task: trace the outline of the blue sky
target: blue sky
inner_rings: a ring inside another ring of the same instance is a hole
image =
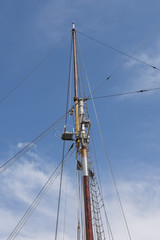
[[[125,0],[99,1],[35,0],[22,1],[22,0],[9,1],[0,0],[0,44],[1,48],[0,61],[1,82],[0,99],[12,88],[65,36],[64,40],[32,75],[0,105],[1,116],[0,121],[0,162],[4,163],[27,143],[37,136],[65,112],[66,94],[69,66],[69,61],[72,21],[74,20],[78,30],[102,41],[125,52],[130,54],[145,40],[144,45],[135,53],[136,57],[160,68],[160,35],[159,12],[160,5],[159,1],[129,1]],[[124,207],[133,239],[158,240],[160,236],[158,223],[160,219],[159,203],[160,193],[159,163],[160,147],[160,135],[159,90],[149,93],[104,99],[95,100],[96,107],[108,152]],[[63,123],[57,129],[53,131],[26,155],[1,176],[0,213],[0,233],[1,239],[7,239],[16,224],[22,216],[60,160],[62,149],[62,142],[59,136],[63,128]],[[160,73],[148,67],[133,60],[129,60],[120,70],[95,93],[96,96],[148,88],[160,87]],[[83,56],[89,80],[92,90],[96,87],[122,63],[126,58],[78,34],[78,40]],[[58,179],[20,234],[16,239],[52,239],[54,235],[57,201]],[[100,171],[103,184],[103,190],[111,223],[115,234],[115,239],[128,239],[117,207],[114,193],[111,183],[91,101],[88,103],[92,125],[92,129],[96,145]],[[74,171],[73,177],[75,180],[75,162],[73,158],[68,165],[68,212],[69,220],[67,226],[73,225],[72,231],[66,230],[66,239],[75,239],[76,225],[76,216],[72,217],[76,208],[76,191],[72,192],[76,185],[72,178],[72,171]],[[63,224],[63,213],[60,220]],[[61,228],[59,234],[63,234]],[[88,87],[85,92],[89,93]]]

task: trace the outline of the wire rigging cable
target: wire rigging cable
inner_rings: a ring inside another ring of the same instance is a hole
[[[87,81],[90,93],[91,99],[92,97],[92,102],[96,118],[97,123],[99,130],[100,135],[104,150],[106,157],[107,162],[109,171],[110,173],[113,184],[117,197],[120,208],[122,214],[122,218],[123,217],[127,232],[130,240],[132,240],[129,228],[126,217],[124,211],[120,197],[118,189],[116,183],[113,172],[109,158],[106,147],[103,136],[99,121],[95,105],[91,89],[88,78],[87,76]]]
[[[50,188],[56,179],[57,177],[60,173],[60,168],[62,164],[62,161],[61,161],[56,168],[47,181],[43,187],[26,212],[16,226],[12,232],[7,239],[8,240],[14,240],[21,230],[25,224],[31,216],[39,204]],[[71,149],[72,149],[74,145],[73,143],[67,152],[64,157],[65,161],[69,160],[69,156],[70,158],[74,152],[74,149],[70,154]]]
[[[40,66],[51,54],[60,44],[66,37],[68,34],[68,33],[55,45],[56,46],[52,48],[38,63],[26,74],[24,78],[23,78],[11,89],[7,92],[5,96],[0,99],[0,104],[4,102],[19,86],[27,79],[29,78],[29,75],[30,77],[32,73],[36,71],[34,70],[37,70]]]
[[[67,113],[67,116],[70,111],[69,109],[69,111],[61,117],[49,127],[44,131],[37,137],[28,144],[21,150],[6,162],[2,165],[0,167],[0,174],[4,172],[6,170],[20,158],[34,146],[44,137],[56,126],[66,117],[66,115]]]
[[[100,184],[100,188],[99,190],[101,193],[102,200],[101,198],[103,204],[103,208],[104,210],[105,216],[107,227],[109,239],[110,240],[111,237],[112,239],[113,240],[114,240],[113,234],[111,229],[109,221],[106,210],[103,197],[102,188]],[[79,45],[78,44],[78,49],[80,53],[80,57],[82,62],[82,66],[84,71],[85,76],[87,79],[87,74],[83,58],[81,50]],[[85,109],[88,116],[89,117],[88,109],[87,104],[87,103],[85,100]],[[92,140],[93,146],[94,148],[93,136],[91,135],[92,136]],[[91,160],[92,166],[93,169],[93,160],[92,162]],[[99,182],[101,183],[100,179],[100,175],[99,178]],[[83,94],[84,94],[85,97],[85,90]],[[95,153],[95,148],[94,150],[94,155]],[[98,170],[98,175],[99,173],[99,168]],[[94,168],[93,171],[95,174]],[[84,82],[83,85],[84,87]],[[92,156],[91,159],[92,160]],[[79,53],[78,54],[79,56]],[[96,155],[95,156],[96,158]]]
[[[142,48],[143,45],[147,42],[153,37],[153,33],[157,32],[159,30],[160,26],[160,25],[150,33],[137,47],[130,55],[133,56],[138,50]],[[105,79],[108,80],[114,75],[114,74],[118,72],[125,63],[127,63],[130,58],[128,58],[120,64],[117,68],[116,67],[114,71],[113,69],[113,72]]]
[[[145,89],[144,89],[133,91],[120,93],[107,95],[101,96],[96,96],[92,98],[92,97],[85,98],[84,101],[95,99],[109,98],[112,97],[127,95],[133,94],[144,93],[157,90],[160,90],[160,87],[155,88]]]
[[[55,240],[57,240],[58,231],[59,217],[60,208],[61,198],[62,183],[63,177],[63,166],[64,162],[65,150],[65,140],[63,143],[62,158],[61,171],[60,178],[59,195],[58,199],[57,214],[56,225],[55,236]],[[71,42],[70,57],[69,69],[68,84],[67,96],[66,107],[65,123],[65,127],[66,129],[67,119],[68,106],[69,102],[70,86],[71,74],[71,69],[72,53],[72,40],[71,38]]]
[[[63,143],[62,159],[61,163],[62,162],[61,166],[60,179],[59,194],[58,200],[57,215],[56,225],[55,236],[55,240],[57,240],[58,229],[59,219],[60,204],[61,200],[61,192],[62,186],[63,172],[64,159],[65,145],[65,140]]]
[[[90,94],[93,106],[93,107],[95,114],[96,119],[99,130],[100,135],[104,150],[106,157],[108,167],[112,181],[117,197],[118,202],[121,212],[126,228],[128,235],[129,239],[132,240],[129,228],[127,221],[122,204],[119,193],[114,176],[113,172],[109,158],[105,144],[102,132],[99,121],[95,105],[92,92],[91,89],[86,70],[85,71],[85,67],[84,65],[84,69],[86,76],[86,78]]]
[[[66,166],[66,174],[65,189],[65,196],[64,211],[64,217],[63,232],[63,240],[65,240],[64,237],[65,237],[66,223],[66,218],[67,206],[67,202],[68,188],[68,184],[67,186],[68,180],[68,169]]]
[[[111,46],[107,44],[92,37],[88,36],[88,35],[81,32],[77,31],[78,33],[98,43],[117,52],[122,55],[127,56],[127,57],[132,59],[143,64],[156,70],[160,71],[160,68],[159,68],[148,63],[135,57],[133,57],[133,56],[126,53]]]
[[[125,63],[127,63],[130,58],[129,56],[126,60],[125,60],[118,66],[112,71],[110,75],[108,75],[108,77],[97,86],[92,92],[93,95],[106,81],[107,80],[108,80],[122,68],[122,65],[123,67]],[[131,56],[133,56],[144,44],[152,38],[154,33],[155,33],[159,30],[160,26],[160,25],[150,33],[138,46],[130,55]]]

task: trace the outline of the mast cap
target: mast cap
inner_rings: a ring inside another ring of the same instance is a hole
[[[75,24],[73,20],[72,25],[72,29],[75,30]]]

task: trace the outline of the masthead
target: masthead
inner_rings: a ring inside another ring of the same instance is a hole
[[[72,30],[75,30],[75,25],[73,20],[72,25]]]

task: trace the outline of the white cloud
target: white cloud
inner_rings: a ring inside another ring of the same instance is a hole
[[[138,240],[143,239],[152,240],[154,235],[154,239],[158,240],[160,236],[159,230],[160,212],[160,204],[159,200],[160,196],[160,180],[158,170],[152,166],[147,166],[146,164],[142,164],[146,171],[139,169],[139,173],[135,172],[135,178],[127,181],[124,177],[123,180],[119,180],[117,183],[123,206],[129,227],[131,233],[132,239],[136,239]],[[122,219],[122,215],[120,214],[120,210],[117,203],[115,196],[111,190],[111,186],[106,185],[105,189],[111,197],[108,197],[105,199],[109,217],[113,231],[113,234],[117,237],[115,238],[120,240],[125,239],[129,239],[125,235],[126,230],[124,226],[124,222]],[[143,166],[139,165],[139,168]],[[141,176],[138,174],[141,173]]]
[[[129,80],[129,85],[131,90],[134,89],[140,89],[155,88],[160,86],[160,71],[158,70],[156,70],[151,67],[147,66],[144,64],[130,59],[128,63],[125,64],[125,66],[130,73],[130,77],[126,80]],[[159,49],[157,45],[155,45],[154,49],[147,49],[141,53],[140,54],[136,54],[136,58],[141,60],[146,63],[156,67],[160,69],[160,52],[158,49]],[[157,51],[156,53],[155,49],[157,49]]]
[[[1,192],[0,203],[0,225],[1,239],[6,239],[19,221],[48,178],[55,166],[44,161],[38,153],[34,153],[35,159],[32,157],[32,161],[29,155],[26,155],[23,161],[19,162],[5,173],[1,177],[1,184],[0,188]],[[135,178],[128,181],[124,178],[117,182],[118,187],[126,215],[131,233],[133,239],[139,240],[144,239],[149,240],[154,237],[154,240],[159,240],[160,234],[159,235],[160,205],[159,201],[160,197],[160,180],[158,170],[153,167],[146,166],[146,172],[140,175],[141,170],[139,170],[138,177],[135,171]],[[48,193],[42,201],[35,212],[31,217],[20,233],[17,239],[30,240],[32,239],[39,240],[46,238],[50,240],[54,238],[55,227],[57,207],[57,203],[59,184],[58,178]],[[63,239],[64,200],[65,190],[66,192],[66,181],[67,183],[67,208],[66,235],[65,239],[75,239],[76,235],[76,225],[77,221],[76,214],[76,193],[75,184],[71,176],[66,177],[66,172],[64,172],[60,218],[59,229],[59,239]],[[104,195],[109,217],[115,238],[121,240],[127,239],[124,226],[117,204],[115,197],[112,192],[111,185],[103,183]],[[37,161],[37,155],[40,162]],[[30,152],[31,156],[34,152]]]
[[[17,148],[22,148],[26,147],[29,143],[25,142],[26,143],[20,142],[17,144]]]
[[[15,166],[5,172],[1,177],[2,179],[0,188],[1,192],[0,203],[0,213],[1,211],[0,225],[1,239],[6,239],[14,228],[37,195],[42,187],[44,185],[55,168],[55,166],[44,160],[36,153],[31,152],[28,154],[19,162],[17,162]],[[35,212],[19,235],[19,239],[42,239],[47,236],[49,240],[52,239],[54,234],[55,228],[57,205],[58,194],[59,186],[59,179],[57,178],[52,187],[40,204]],[[73,186],[72,185],[72,180],[71,182],[67,176],[68,182],[68,204],[72,206],[69,212],[73,213],[73,209],[75,205],[75,197],[77,196],[72,197]],[[62,198],[62,214],[64,210],[64,197]],[[67,222],[72,224],[70,225],[74,225],[74,218]],[[65,192],[65,186],[63,186],[62,191],[63,197]],[[61,216],[60,219],[60,227],[63,223],[63,219]],[[64,175],[64,181],[67,179]]]

